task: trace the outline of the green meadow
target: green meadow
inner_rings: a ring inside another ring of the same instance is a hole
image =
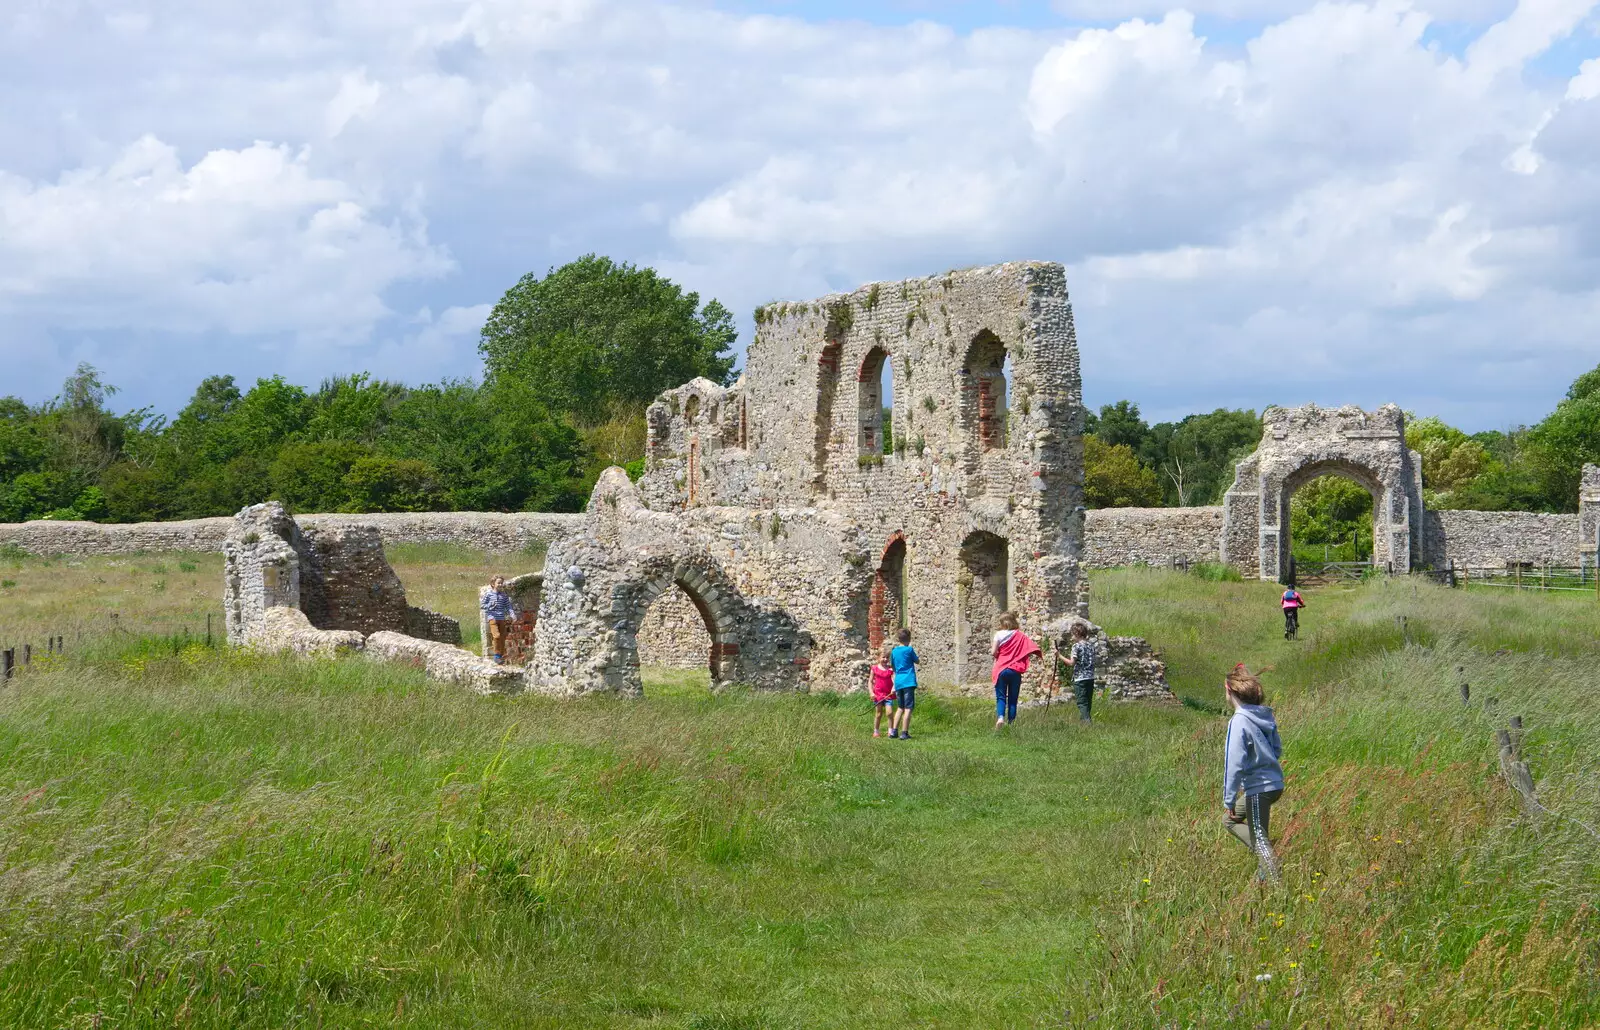
[[[1093,726],[1081,727],[1070,705],[1028,710],[1010,731],[994,731],[992,705],[980,699],[924,699],[912,742],[873,739],[864,698],[711,692],[691,674],[656,672],[642,701],[480,698],[365,659],[302,661],[205,646],[206,611],[220,634],[220,558],[190,554],[57,561],[0,554],[0,642],[67,636],[66,655],[40,657],[0,692],[0,1027],[622,1027],[626,1028],[1383,1026],[1582,1027],[1600,1023],[1600,920],[1600,645],[1600,606],[1593,597],[1454,591],[1402,579],[1310,593],[1300,641],[1283,641],[1272,587],[1136,569],[1094,575],[1092,613],[1112,632],[1145,635],[1163,652],[1180,705],[1098,705]],[[1261,669],[1285,739],[1289,789],[1273,816],[1286,879],[1278,889],[1253,884],[1253,857],[1221,830],[1222,673],[1237,660]],[[468,617],[487,559],[440,549],[395,557],[415,600]],[[1492,733],[1514,714],[1525,720],[1524,750],[1545,811],[1525,809],[1500,778]]]

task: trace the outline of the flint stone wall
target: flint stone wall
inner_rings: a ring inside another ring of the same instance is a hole
[[[1090,568],[1108,568],[1132,565],[1170,566],[1178,563],[1217,562],[1220,558],[1224,510],[1221,506],[1179,508],[1120,508],[1098,509],[1086,512],[1084,565]]]
[[[373,526],[378,530],[385,544],[454,542],[494,553],[517,552],[530,545],[544,546],[582,523],[582,515],[550,513],[431,512],[419,513],[319,514],[299,516],[295,519],[303,529],[333,530],[354,526]],[[121,524],[42,520],[20,523],[0,523],[0,546],[12,543],[33,554],[90,556],[169,551],[220,552],[234,519],[229,516],[191,520]]]
[[[1453,563],[1456,568],[1504,568],[1510,562],[1530,562],[1536,565],[1573,566],[1579,561],[1579,515],[1499,511],[1437,510],[1426,512],[1425,537],[1431,564],[1439,570]]]
[[[703,617],[688,595],[682,589],[672,589],[662,594],[648,610],[637,633],[639,658],[642,666],[657,666],[665,668],[707,670],[712,642]]]
[[[730,389],[700,379],[665,394],[647,410],[647,469],[637,488],[646,508],[663,513],[723,509],[744,535],[793,535],[793,523],[833,516],[851,533],[822,545],[862,563],[845,597],[822,597],[838,580],[833,573],[769,595],[793,610],[817,643],[815,683],[842,690],[859,678],[846,670],[908,621],[923,662],[922,681],[930,685],[988,684],[988,644],[999,610],[1013,608],[1026,629],[1083,608],[1082,409],[1079,358],[1063,268],[1053,263],[1018,262],[893,283],[877,283],[803,303],[769,305],[760,311],[743,378]],[[883,381],[892,383],[892,440],[884,441]],[[815,567],[804,553],[795,569]]]

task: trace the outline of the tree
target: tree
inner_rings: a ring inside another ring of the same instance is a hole
[[[347,506],[348,496],[345,479],[355,465],[371,453],[364,445],[348,441],[318,441],[291,444],[283,448],[272,462],[270,469],[272,496],[296,513],[341,511]]]
[[[1290,505],[1291,540],[1297,557],[1303,560],[1321,560],[1325,552],[1323,548],[1330,545],[1342,548],[1348,544],[1357,544],[1354,548],[1331,553],[1336,560],[1358,561],[1371,554],[1373,511],[1372,497],[1364,487],[1337,475],[1328,475],[1313,480],[1296,491]]]
[[[1149,434],[1149,427],[1141,417],[1138,405],[1128,400],[1122,400],[1100,407],[1098,416],[1090,416],[1091,427],[1087,430],[1109,446],[1125,445],[1136,453],[1140,450]]]
[[[1141,458],[1160,473],[1166,504],[1182,506],[1218,503],[1232,482],[1234,467],[1240,459],[1252,453],[1259,442],[1261,431],[1260,419],[1254,411],[1217,409],[1210,413],[1187,416],[1177,423],[1160,423],[1150,428],[1141,449]]]
[[[1085,505],[1094,508],[1159,506],[1161,498],[1160,485],[1154,472],[1140,464],[1132,449],[1125,444],[1109,445],[1093,435],[1084,437]]]
[[[442,492],[439,485],[437,471],[425,462],[412,459],[398,459],[381,456],[371,456],[357,459],[343,478],[348,510],[357,512],[422,511],[436,510],[442,504]]]
[[[551,271],[541,279],[530,273],[503,295],[482,330],[480,348],[486,367],[486,385],[496,387],[519,382],[548,410],[568,415],[587,426],[605,419],[612,402],[646,405],[664,390],[700,376],[726,384],[734,362],[729,350],[737,335],[730,312],[714,299],[701,308],[697,293],[689,293],[652,271],[591,254]]]
[[[1600,366],[1574,381],[1565,399],[1558,403],[1556,409],[1528,433],[1528,458],[1535,477],[1541,485],[1545,509],[1552,511],[1576,511],[1583,464],[1600,462]]]

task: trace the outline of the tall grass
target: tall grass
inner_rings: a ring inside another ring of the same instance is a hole
[[[1193,708],[1107,707],[1086,730],[1061,711],[1033,712],[999,735],[983,702],[931,697],[918,708],[919,741],[871,740],[864,700],[706,691],[685,675],[649,679],[644,702],[480,699],[365,661],[305,662],[126,640],[37,669],[0,695],[0,1026],[551,1026],[695,1027],[930,1026],[1587,1026],[1597,1021],[1594,845],[1566,816],[1597,822],[1596,611],[1539,597],[1484,598],[1400,584],[1312,594],[1302,641],[1284,642],[1270,585],[1204,582],[1172,572],[1118,572],[1095,577],[1095,617],[1116,632],[1145,632],[1167,655],[1178,689],[1202,706],[1216,704],[1221,671],[1239,659],[1263,667],[1285,734],[1291,788],[1276,813],[1286,879],[1281,891],[1252,887],[1250,856],[1219,829],[1221,718]],[[1490,731],[1512,712],[1526,716],[1526,751],[1551,816],[1523,811],[1496,777]]]

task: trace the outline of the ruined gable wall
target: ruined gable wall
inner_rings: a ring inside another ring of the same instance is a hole
[[[809,303],[769,305],[761,311],[739,396],[741,448],[714,450],[702,434],[693,463],[688,456],[687,396],[678,390],[651,409],[653,452],[639,489],[651,507],[675,511],[695,501],[755,508],[810,506],[842,515],[863,532],[871,573],[890,540],[905,537],[907,614],[929,683],[985,682],[992,607],[961,554],[963,543],[980,531],[1009,542],[1009,600],[1027,623],[1076,609],[1081,593],[1077,566],[1082,544],[1081,392],[1078,356],[1063,270],[1052,263],[1015,263],[896,283],[878,283]],[[870,399],[880,358],[893,385],[892,452],[864,448],[864,426],[881,436]],[[853,597],[832,616],[850,618],[855,638],[865,638],[863,599]],[[700,395],[698,414],[706,419],[710,394],[689,383]],[[1009,391],[997,371],[1002,356],[1011,370]],[[1004,439],[983,436],[983,425],[1004,427]],[[719,422],[715,436],[724,442],[731,433]],[[725,419],[731,393],[718,406]]]

